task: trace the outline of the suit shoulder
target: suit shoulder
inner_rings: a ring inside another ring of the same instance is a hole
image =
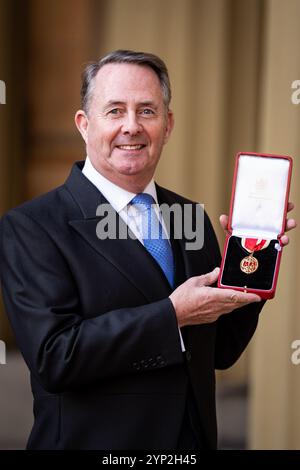
[[[36,197],[21,204],[11,209],[5,213],[2,217],[2,219],[13,217],[17,217],[19,215],[23,215],[28,217],[34,220],[41,221],[49,217],[53,217],[65,206],[66,198],[69,198],[68,193],[65,189],[64,184],[46,193]]]

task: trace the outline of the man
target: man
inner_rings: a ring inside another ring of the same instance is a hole
[[[191,202],[154,184],[153,176],[163,148],[173,128],[173,115],[169,108],[171,94],[167,70],[163,62],[155,55],[117,50],[86,69],[82,87],[82,109],[75,114],[76,124],[86,144],[87,160],[75,164],[69,177],[64,185],[9,212],[1,221],[1,272],[5,304],[20,348],[31,372],[35,421],[28,445],[29,449],[198,449],[216,447],[215,386],[214,368],[227,368],[237,360],[254,333],[262,303],[257,295],[215,288],[220,260],[218,244],[208,217],[204,217],[204,247],[200,250],[186,250],[185,238],[175,239],[175,227],[159,221],[158,203],[183,207]],[[129,237],[100,237],[99,224],[103,217],[102,206],[112,209],[120,226],[128,226]],[[156,223],[160,231],[155,248],[144,232],[145,213],[148,222]],[[154,212],[139,210],[150,202],[156,207]],[[221,221],[226,226],[226,216]]]

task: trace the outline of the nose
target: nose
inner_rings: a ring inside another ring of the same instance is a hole
[[[141,132],[142,132],[142,127],[135,112],[128,112],[124,118],[124,121],[122,126],[122,130],[123,134],[131,135],[132,136],[136,135]]]

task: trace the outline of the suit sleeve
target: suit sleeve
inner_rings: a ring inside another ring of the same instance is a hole
[[[264,305],[265,301],[258,303],[253,303],[235,310],[231,313],[222,315],[216,322],[215,360],[215,369],[225,369],[232,366],[236,362],[247,346],[253,335],[256,329],[260,312]],[[209,218],[206,215],[206,225],[205,240],[208,244],[208,249],[211,256],[214,261],[212,267],[220,266],[221,258],[218,242]]]
[[[137,374],[145,371],[181,363],[183,361],[175,313],[170,298],[133,308],[124,308],[107,312],[92,318],[83,318],[77,288],[68,265],[59,249],[42,227],[22,212],[14,210],[1,219],[1,241],[0,255],[2,291],[7,312],[22,353],[32,373],[46,390],[53,393],[62,392],[81,387],[108,377],[112,378],[128,374]]]

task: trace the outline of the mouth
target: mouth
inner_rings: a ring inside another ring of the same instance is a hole
[[[121,150],[130,151],[138,151],[147,146],[144,144],[136,144],[134,145],[117,145],[116,147]]]

